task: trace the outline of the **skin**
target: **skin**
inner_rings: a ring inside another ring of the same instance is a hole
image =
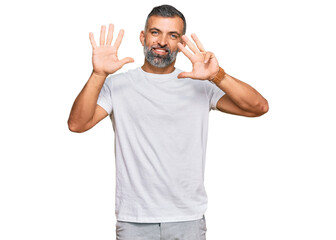
[[[164,47],[168,47],[172,51],[179,51],[178,44],[179,43],[185,46],[185,44],[182,40],[183,24],[183,20],[178,17],[169,18],[157,16],[153,16],[149,18],[147,28],[140,33],[140,41],[143,47],[146,41],[147,47],[158,46]],[[142,69],[147,72],[151,73],[162,74],[166,74],[170,73],[174,71],[175,67],[174,67],[176,60],[171,63],[171,64],[164,68],[159,68],[152,65],[145,59]],[[157,52],[155,53],[165,55],[166,53]]]
[[[127,57],[119,60],[117,53],[124,34],[124,29],[120,31],[114,44],[112,45],[114,25],[110,23],[107,36],[105,41],[106,26],[101,26],[99,46],[95,42],[92,32],[89,36],[93,51],[92,58],[93,70],[89,79],[75,100],[68,121],[68,126],[71,131],[76,132],[85,132],[94,126],[109,114],[96,103],[101,89],[107,76],[114,73],[128,63],[134,62],[133,58]],[[179,17],[169,17],[151,16],[148,21],[148,25],[146,29],[140,33],[140,41],[143,47],[146,41],[148,47],[156,46],[155,50],[157,54],[166,54],[160,48],[167,47],[172,51],[180,51],[191,61],[193,68],[191,72],[183,72],[178,75],[182,82],[184,78],[188,78],[207,81],[213,79],[219,71],[219,64],[213,52],[206,51],[196,34],[191,34],[192,41],[185,35],[182,36],[183,22]],[[268,102],[262,95],[249,85],[227,74],[215,84],[226,93],[222,98],[218,100],[216,107],[222,112],[249,117],[256,117],[265,114],[268,110]],[[175,68],[175,61],[163,68],[159,68],[152,65],[145,59],[142,69],[148,73],[163,74],[167,74],[173,72]]]

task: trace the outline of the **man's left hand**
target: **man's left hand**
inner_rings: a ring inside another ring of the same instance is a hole
[[[184,54],[192,62],[193,68],[192,72],[183,72],[178,75],[178,78],[189,78],[203,80],[211,80],[215,77],[219,70],[219,65],[214,53],[205,51],[203,46],[195,34],[191,34],[192,38],[196,44],[192,43],[187,36],[183,35],[182,39],[187,45],[191,49],[192,53],[188,50],[180,43],[178,43],[178,47]]]

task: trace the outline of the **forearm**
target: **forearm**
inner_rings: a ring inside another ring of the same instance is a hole
[[[95,111],[98,97],[105,80],[107,76],[103,75],[98,75],[92,72],[91,76],[75,100],[71,110],[68,122],[69,127],[75,128],[79,126],[82,126],[86,124],[93,118]]]
[[[253,87],[225,73],[221,79],[217,79],[215,83],[219,88],[223,90],[238,107],[246,111],[260,115],[266,113],[268,110],[268,103],[266,99],[257,91]]]

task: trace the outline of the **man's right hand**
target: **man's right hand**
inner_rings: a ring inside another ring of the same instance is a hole
[[[106,29],[105,25],[101,26],[100,39],[100,46],[97,45],[94,39],[93,33],[91,31],[89,34],[90,41],[93,49],[92,59],[93,67],[93,72],[94,74],[106,77],[110,74],[112,74],[123,67],[127,63],[135,62],[133,58],[127,57],[119,60],[117,55],[118,49],[121,43],[124,33],[123,29],[120,30],[116,40],[113,46],[111,46],[112,41],[113,37],[114,25],[110,23],[107,36],[105,43],[105,33]]]

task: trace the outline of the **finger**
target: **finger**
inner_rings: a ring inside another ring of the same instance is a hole
[[[187,36],[183,35],[182,38],[182,40],[186,42],[187,45],[195,54],[199,52],[199,51],[196,47],[194,43],[191,42]]]
[[[180,78],[192,78],[193,76],[192,72],[184,72],[180,73],[177,77]]]
[[[204,60],[204,63],[208,63],[208,62],[210,59],[212,55],[212,52],[206,52]]]
[[[121,69],[125,64],[129,63],[134,62],[134,59],[129,57],[127,57],[122,59],[116,64],[118,65],[118,69]]]
[[[109,26],[107,38],[106,45],[111,45],[113,37],[114,26],[113,24],[109,24]]]
[[[205,52],[205,50],[202,44],[194,32],[193,34],[191,34],[192,39],[194,40],[198,48],[201,52]]]
[[[179,49],[182,51],[185,56],[191,60],[192,60],[193,56],[193,54],[189,51],[180,43],[177,44]]]
[[[125,30],[121,29],[118,34],[117,38],[114,44],[114,46],[118,49],[122,41],[124,33],[124,31]]]
[[[101,26],[100,37],[100,46],[106,45],[105,44],[105,33],[106,29],[105,25],[103,25]]]
[[[94,39],[93,33],[91,32],[89,33],[89,37],[92,47],[92,48],[96,48],[97,47],[96,43]]]
[[[122,59],[121,58],[120,62],[122,65],[122,66],[128,63],[134,62],[134,59],[129,57],[127,57]]]

